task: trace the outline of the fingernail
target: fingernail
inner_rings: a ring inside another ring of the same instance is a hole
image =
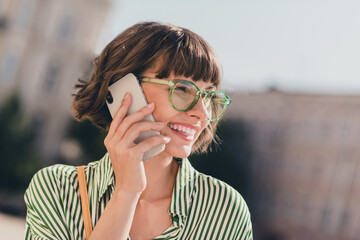
[[[156,123],[159,127],[163,127],[164,124],[161,122],[156,122]]]
[[[154,107],[154,103],[153,102],[149,104],[145,107],[149,108],[153,108]]]
[[[122,105],[123,104],[128,101],[129,95],[129,93],[127,92],[124,97],[122,101]]]
[[[164,139],[167,143],[170,142],[171,138],[166,136],[165,135]]]
[[[126,100],[126,102],[129,98],[129,94],[130,96],[129,92],[126,92],[125,97],[124,95],[124,100]]]

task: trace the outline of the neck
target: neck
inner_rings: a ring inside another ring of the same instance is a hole
[[[166,198],[171,198],[178,170],[179,164],[171,157],[160,154],[152,158],[145,162],[144,161],[144,166],[145,170],[147,183],[146,188],[140,196],[140,200],[151,201],[155,201],[160,200]]]

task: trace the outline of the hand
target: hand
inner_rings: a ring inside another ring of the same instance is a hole
[[[124,191],[136,193],[140,193],[144,191],[146,187],[146,179],[144,167],[142,159],[144,153],[153,147],[160,144],[165,144],[169,142],[171,138],[161,135],[153,136],[137,144],[133,143],[141,132],[152,130],[160,131],[163,127],[163,123],[159,122],[138,122],[153,112],[155,107],[153,103],[151,103],[137,112],[125,117],[132,100],[131,96],[128,92],[124,98],[122,104],[111,123],[108,133],[104,140],[105,147],[107,148],[114,172],[116,184],[115,191]]]

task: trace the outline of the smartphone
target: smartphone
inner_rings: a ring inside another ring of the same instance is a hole
[[[117,81],[113,84],[109,86],[108,90],[108,94],[106,102],[112,118],[114,118],[115,114],[120,107],[124,97],[127,92],[131,93],[132,98],[132,102],[127,113],[128,116],[133,113],[138,111],[147,105],[147,102],[143,93],[140,85],[136,77],[131,72],[125,76]],[[148,151],[144,153],[143,162],[155,156],[161,152],[165,149],[165,145],[161,144],[154,147]],[[155,136],[161,134],[157,131],[150,130],[140,133],[138,137],[134,142],[136,144],[150,137]],[[151,113],[140,121],[155,121]]]

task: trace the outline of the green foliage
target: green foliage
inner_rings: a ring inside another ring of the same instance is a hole
[[[252,156],[251,134],[248,127],[243,121],[235,119],[228,119],[221,122],[217,131],[217,134],[222,141],[221,146],[213,146],[214,151],[208,152],[207,154],[195,155],[190,156],[189,158],[193,166],[199,171],[217,178],[227,183],[239,191],[245,199],[250,195],[250,163]]]
[[[79,164],[86,164],[89,162],[98,160],[106,153],[106,149],[104,145],[103,141],[106,135],[106,132],[94,126],[89,120],[85,120],[81,122],[75,120],[71,120],[66,134],[66,138],[76,140],[80,145],[83,154],[78,161]]]
[[[5,102],[0,108],[0,157],[1,161],[0,176],[0,190],[6,190],[11,192],[24,191],[33,175],[40,168],[39,157],[37,156],[34,144],[36,135],[31,124],[26,121],[22,108],[20,98],[16,93]]]

